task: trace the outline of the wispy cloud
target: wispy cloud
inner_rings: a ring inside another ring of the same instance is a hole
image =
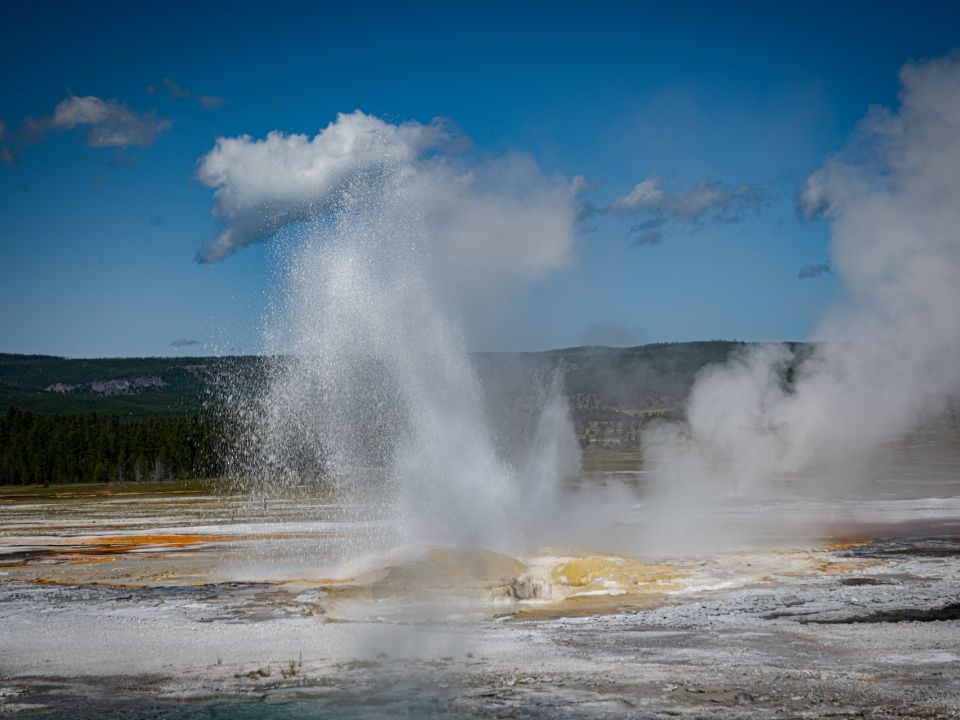
[[[89,147],[102,148],[123,148],[133,146],[145,147],[153,144],[156,135],[170,128],[172,121],[157,116],[155,112],[139,113],[116,99],[104,100],[94,96],[80,96],[70,95],[56,106],[51,117],[38,118],[26,117],[18,134],[26,141],[39,141],[48,133],[54,131],[63,132],[78,128],[86,128],[86,143]]]
[[[660,177],[652,176],[638,183],[628,194],[616,198],[610,206],[611,210],[630,214],[648,212],[661,213],[672,218],[686,220],[700,220],[710,214],[716,214],[720,220],[733,221],[741,219],[748,209],[760,207],[766,203],[765,195],[753,186],[745,183],[732,187],[719,182],[705,180],[686,191],[671,193],[664,190]]]
[[[201,341],[194,339],[189,339],[179,338],[171,341],[170,345],[175,348],[179,349],[185,347],[201,345],[202,343]]]
[[[801,218],[805,220],[814,220],[830,216],[830,191],[827,185],[829,174],[821,170],[811,174],[804,182],[798,191],[795,199],[797,211]]]
[[[828,261],[822,263],[806,265],[799,270],[797,278],[801,279],[817,278],[831,271],[831,263]]]
[[[657,245],[662,244],[664,237],[662,233],[658,231],[639,232],[632,228],[628,233],[629,243],[635,247],[647,245]]]
[[[313,137],[276,131],[257,141],[248,135],[218,139],[214,148],[199,161],[197,175],[200,182],[214,191],[214,215],[222,224],[222,232],[199,253],[200,262],[215,262],[252,243],[265,241],[288,224],[319,218],[353,196],[358,182],[397,182],[407,202],[415,204],[436,226],[437,253],[470,280],[481,266],[490,278],[496,272],[506,279],[535,278],[572,262],[576,195],[584,183],[546,177],[530,157],[517,154],[475,160],[458,156],[470,143],[447,121],[390,123],[359,111],[339,116]]]
[[[167,89],[168,95],[173,98],[184,99],[188,98],[192,95],[189,90],[181,86],[170,78],[163,78],[162,83]]]
[[[187,88],[181,85],[171,78],[167,77],[162,79],[161,84],[166,90],[169,97],[176,99],[189,99],[194,96],[192,92]],[[199,95],[194,98],[201,107],[208,109],[217,109],[222,108],[225,102],[223,97],[215,95]],[[158,88],[152,84],[145,87],[145,92],[149,95],[153,95],[158,92]]]
[[[636,184],[630,192],[616,198],[605,210],[616,214],[646,217],[642,222],[631,227],[628,233],[632,237],[631,244],[640,245],[658,244],[671,232],[696,229],[707,222],[741,222],[752,212],[762,212],[768,204],[766,194],[754,186],[746,183],[732,186],[716,181],[704,180],[684,191],[671,192],[665,189],[662,179],[656,176],[651,176]]]

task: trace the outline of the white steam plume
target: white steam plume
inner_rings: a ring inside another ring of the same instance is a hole
[[[797,354],[785,346],[765,346],[704,372],[690,394],[685,425],[663,428],[649,437],[647,447],[663,492],[675,499],[737,494],[766,494],[784,478],[805,475],[806,490],[813,478],[837,478],[827,470],[865,458],[876,446],[913,428],[925,413],[941,409],[947,396],[960,390],[960,169],[960,55],[903,67],[898,109],[872,109],[860,123],[848,146],[808,179],[799,196],[800,210],[808,217],[825,216],[831,223],[831,266],[846,286],[846,298],[816,330],[806,351]]]

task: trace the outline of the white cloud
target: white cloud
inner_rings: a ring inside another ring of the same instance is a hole
[[[111,147],[148,146],[152,144],[157,134],[172,126],[169,120],[157,117],[153,112],[139,114],[128,106],[115,100],[103,100],[94,96],[75,96],[71,95],[57,105],[51,118],[40,121],[32,121],[33,125],[43,129],[49,128],[64,131],[83,126],[88,128],[86,142],[87,146],[100,148]]]
[[[434,255],[465,283],[491,282],[495,278],[531,279],[569,263],[576,215],[575,194],[584,184],[545,178],[531,158],[518,154],[469,161],[457,153],[467,143],[446,121],[392,124],[359,111],[341,115],[313,137],[274,131],[258,141],[248,136],[218,139],[213,149],[199,161],[197,176],[204,185],[214,190],[214,216],[224,224],[222,232],[199,253],[201,261],[216,261],[249,244],[264,241],[290,223],[318,218],[347,206],[390,204],[416,212],[436,245]]]
[[[829,196],[829,191],[826,185],[826,175],[822,170],[813,173],[805,180],[797,194],[796,201],[797,209],[801,217],[806,220],[811,220],[830,215]]]
[[[612,204],[612,209],[628,212],[642,210],[658,209],[663,206],[664,197],[661,187],[661,182],[659,178],[651,177],[640,182],[626,195],[616,198]]]

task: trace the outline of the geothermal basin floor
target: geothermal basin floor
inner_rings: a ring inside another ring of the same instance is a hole
[[[870,522],[860,523],[869,535],[799,545],[639,558],[549,548],[522,558],[475,550],[416,548],[381,554],[348,577],[329,578],[316,558],[357,533],[335,510],[306,518],[294,505],[275,507],[264,520],[252,504],[200,496],[106,495],[5,500],[0,508],[0,715],[63,718],[300,718],[395,717],[638,718],[671,716],[705,718],[955,718],[960,710],[960,499],[946,498],[877,502]]]

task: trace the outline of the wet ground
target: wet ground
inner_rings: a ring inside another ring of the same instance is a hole
[[[377,554],[345,571],[325,563],[363,534],[342,507],[320,503],[259,503],[185,493],[7,496],[0,500],[0,715],[70,718],[283,718],[408,717],[631,718],[674,716],[731,718],[864,717],[960,717],[960,498],[924,495],[853,503],[767,503],[762,509],[767,525],[761,537],[781,536],[781,541],[710,552],[630,554],[550,547],[523,554],[417,546]],[[822,517],[822,538],[789,530],[788,517]],[[742,509],[729,509],[725,521],[738,526]],[[630,534],[630,510],[618,531]]]

